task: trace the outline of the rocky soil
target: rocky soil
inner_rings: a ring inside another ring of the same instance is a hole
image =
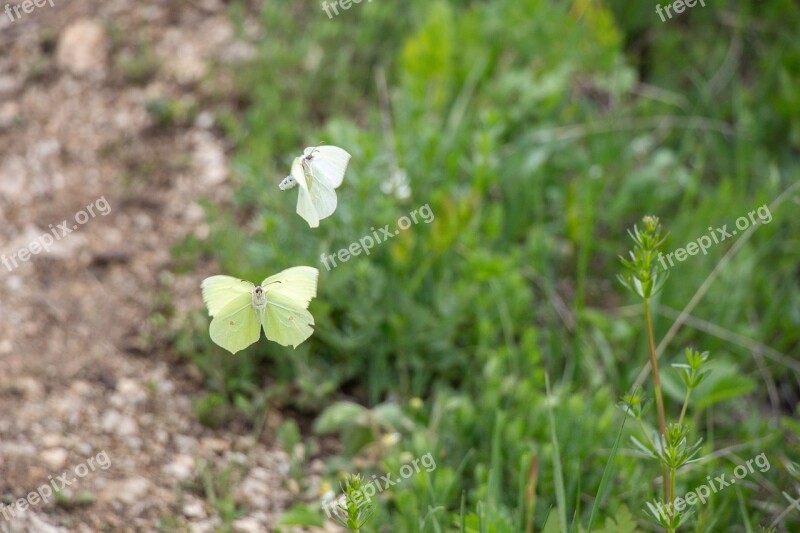
[[[0,496],[7,505],[66,473],[75,480],[47,503],[37,503],[8,522],[0,516],[0,531],[217,531],[223,528],[221,496],[230,496],[242,512],[232,520],[233,531],[272,531],[277,518],[299,494],[287,477],[289,458],[275,447],[270,430],[280,423],[280,415],[271,414],[262,433],[201,427],[193,413],[193,403],[203,395],[202,382],[190,363],[179,360],[159,338],[167,326],[152,319],[155,310],[166,297],[178,317],[202,307],[198,282],[211,271],[173,275],[171,249],[188,235],[203,237],[208,231],[198,199],[207,198],[223,206],[230,195],[227,144],[215,125],[215,105],[224,105],[224,78],[216,67],[234,68],[252,53],[252,46],[235,35],[222,1],[55,0],[13,21],[0,12],[0,234],[0,254],[9,259],[0,265]],[[165,119],[152,102],[172,102],[173,108],[192,111]],[[208,488],[229,475],[229,495],[216,494]]]

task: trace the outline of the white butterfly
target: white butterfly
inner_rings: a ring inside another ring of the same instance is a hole
[[[351,155],[343,149],[335,146],[306,147],[303,155],[293,161],[291,172],[279,185],[280,190],[287,190],[299,185],[299,192],[296,212],[313,228],[319,226],[319,221],[333,214],[337,206],[337,196],[335,191],[342,183]]]

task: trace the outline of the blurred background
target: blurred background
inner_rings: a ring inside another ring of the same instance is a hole
[[[339,492],[345,473],[384,476],[429,453],[436,463],[373,498],[377,511],[363,531],[560,531],[555,516],[564,512],[572,531],[586,530],[607,463],[612,468],[592,531],[663,531],[646,516],[646,502],[661,496],[660,469],[638,455],[618,404],[648,361],[643,307],[615,279],[631,243],[628,231],[646,215],[660,216],[671,252],[770,203],[772,220],[754,230],[704,288],[704,283],[741,234],[676,264],[653,309],[656,342],[661,340],[693,297],[703,291],[663,351],[662,370],[667,412],[676,419],[685,389],[670,363],[681,362],[685,346],[710,351],[713,371],[686,415],[706,459],[679,474],[679,495],[763,452],[771,464],[699,506],[681,531],[796,531],[800,528],[797,408],[800,401],[800,201],[797,190],[800,141],[800,5],[790,0],[707,1],[661,22],[655,3],[614,0],[379,0],[326,9],[319,1],[54,1],[17,16],[0,15],[0,253],[10,257],[102,197],[111,207],[15,268],[0,267],[0,502],[8,505],[104,451],[112,462],[0,525],[0,531],[342,531],[319,505]],[[295,264],[320,268],[319,295],[311,304],[316,334],[294,351],[263,340],[234,357],[212,343],[198,285],[205,276],[222,273],[256,281]],[[296,195],[276,188],[302,149],[324,141],[353,154],[334,215],[312,231],[295,212]],[[435,218],[329,270],[319,260],[427,204]],[[642,395],[653,396],[648,375]]]

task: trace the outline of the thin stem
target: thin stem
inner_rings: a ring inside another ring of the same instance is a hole
[[[666,421],[658,367],[652,322],[652,318],[649,299],[645,299],[644,303],[646,327],[647,327],[649,351],[648,350],[652,373],[659,425],[660,434],[665,438],[666,430]],[[668,503],[672,501],[671,492],[668,481],[668,468],[662,464],[662,471],[665,499]]]
[[[648,435],[647,431],[641,419],[639,418],[636,419],[644,437],[651,445],[654,449],[658,449],[657,448],[656,444],[652,442],[652,441]]]
[[[679,425],[681,425],[684,419],[687,409],[692,389],[691,387],[687,387],[687,390],[682,408],[678,422]]]
[[[669,488],[670,494],[674,495],[675,491],[675,487],[676,469],[672,468],[670,468],[670,473]],[[674,533],[675,529],[670,528],[668,533]]]

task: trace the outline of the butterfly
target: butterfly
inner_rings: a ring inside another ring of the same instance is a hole
[[[315,267],[299,266],[287,269],[266,279],[258,286],[231,276],[219,275],[208,277],[201,284],[203,299],[212,318],[209,330],[211,339],[218,345],[234,354],[259,340],[262,326],[268,339],[282,345],[296,347],[310,337],[313,332],[314,318],[307,309],[311,299],[316,297],[318,272]]]
[[[337,206],[337,196],[335,191],[342,183],[351,155],[343,149],[335,146],[306,147],[302,156],[295,158],[292,165],[291,172],[279,185],[280,190],[287,190],[299,185],[299,192],[296,211],[312,228],[319,227],[319,221],[333,214]]]

